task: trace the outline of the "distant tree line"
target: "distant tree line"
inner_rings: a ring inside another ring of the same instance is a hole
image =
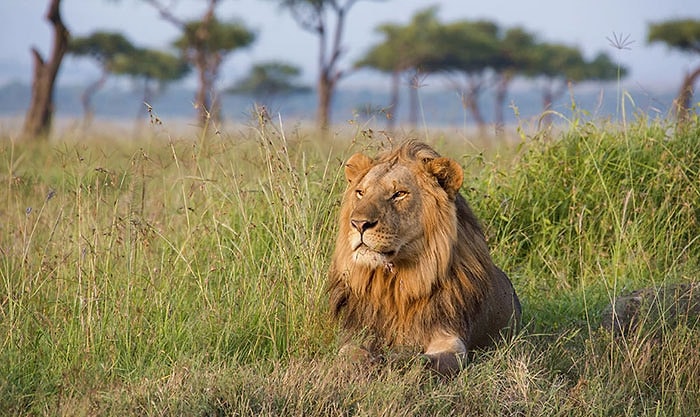
[[[547,110],[572,82],[621,79],[629,70],[616,64],[604,52],[587,61],[578,48],[539,40],[536,35],[521,27],[503,28],[494,22],[483,20],[460,20],[444,23],[437,18],[437,9],[433,7],[420,11],[405,25],[387,23],[376,28],[384,39],[373,47],[351,68],[341,69],[340,59],[348,50],[342,46],[349,10],[360,0],[272,0],[288,11],[301,28],[316,35],[318,42],[318,75],[316,89],[318,96],[317,122],[322,132],[326,131],[331,120],[330,107],[339,81],[354,69],[371,68],[391,75],[390,113],[396,113],[402,79],[411,78],[409,100],[409,120],[416,123],[417,89],[426,74],[443,74],[459,92],[464,106],[479,127],[485,126],[479,99],[486,90],[494,91],[495,124],[503,124],[506,97],[512,81],[518,77],[538,81],[541,86],[543,109]],[[162,18],[180,29],[181,35],[174,40],[170,51],[140,48],[118,33],[99,32],[72,39],[60,15],[60,0],[50,0],[46,18],[53,27],[53,44],[47,61],[35,48],[31,48],[34,64],[31,101],[25,117],[22,138],[40,140],[49,134],[54,109],[53,98],[54,84],[65,53],[93,58],[101,68],[102,76],[88,87],[82,97],[86,120],[92,116],[91,96],[102,86],[109,75],[126,75],[143,82],[145,103],[169,82],[181,79],[192,69],[197,73],[198,86],[194,101],[200,123],[205,127],[220,117],[216,86],[222,63],[232,52],[253,45],[257,35],[241,21],[221,21],[216,15],[216,8],[223,0],[200,0],[205,6],[203,16],[194,20],[183,20],[173,13],[171,4],[156,0],[141,0],[157,9]],[[255,64],[249,74],[224,91],[235,94],[248,94],[265,99],[275,95],[308,91],[308,87],[298,84],[299,69],[288,63],[277,61]],[[648,41],[665,43],[672,48],[691,53],[700,53],[700,20],[676,20],[651,25]],[[700,67],[686,75],[676,101],[676,109],[679,119],[686,119],[692,104],[693,87],[700,74]],[[389,127],[393,129],[394,117],[389,117]]]
[[[475,123],[482,129],[486,124],[480,108],[480,97],[487,87],[492,86],[495,93],[495,123],[501,126],[504,122],[504,109],[509,87],[516,76],[540,80],[542,95],[543,110],[548,110],[556,99],[565,92],[569,83],[593,80],[604,81],[626,76],[627,69],[616,64],[605,54],[601,53],[591,60],[586,60],[578,48],[565,45],[539,41],[535,35],[520,27],[503,29],[495,22],[484,20],[460,20],[443,24],[437,19],[435,6],[416,13],[407,25],[383,24],[376,29],[384,37],[383,41],[371,48],[355,66],[372,68],[392,75],[390,111],[397,112],[399,91],[402,78],[417,79],[421,75],[433,73],[445,75],[460,93],[464,107],[471,115]],[[416,123],[416,99],[410,99],[409,123]],[[409,87],[414,97],[418,82],[411,82]],[[392,130],[394,117],[387,119]]]

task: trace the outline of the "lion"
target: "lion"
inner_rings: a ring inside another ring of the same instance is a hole
[[[377,359],[387,350],[421,351],[429,366],[441,374],[451,374],[460,370],[467,352],[492,346],[496,341],[514,332],[521,317],[521,306],[511,281],[493,262],[480,224],[460,192],[464,175],[461,166],[453,159],[442,157],[428,145],[415,141],[408,141],[373,158],[361,153],[353,154],[345,164],[347,186],[339,212],[339,231],[329,273],[328,291],[332,316],[340,323],[344,344],[340,352],[355,358]]]

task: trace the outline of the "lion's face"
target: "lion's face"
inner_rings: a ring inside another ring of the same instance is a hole
[[[426,224],[423,213],[443,210],[443,206],[450,203],[462,182],[462,170],[456,162],[446,158],[428,157],[411,160],[403,158],[375,161],[362,154],[355,154],[346,164],[346,175],[349,185],[346,195],[346,214],[347,238],[352,253],[351,258],[356,264],[374,268],[382,266],[390,268],[395,265],[412,262],[424,248],[427,229],[432,229],[430,224]]]
[[[394,260],[400,261],[401,256],[410,251],[405,248],[422,236],[422,227],[415,214],[422,210],[422,199],[416,179],[407,166],[384,163],[373,167],[354,187],[350,223],[351,227],[348,237],[354,261],[372,267],[384,265],[391,265]]]

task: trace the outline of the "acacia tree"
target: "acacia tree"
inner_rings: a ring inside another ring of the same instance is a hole
[[[408,72],[413,72],[415,77],[421,63],[428,61],[435,51],[433,39],[440,24],[436,17],[436,8],[432,7],[415,13],[410,23],[404,26],[393,24],[384,24],[377,27],[376,31],[383,35],[383,41],[370,49],[365,56],[355,63],[356,68],[368,67],[391,75],[391,87],[389,107],[392,111],[387,119],[387,129],[392,132],[395,123],[399,99],[400,81],[402,76]],[[415,125],[417,121],[417,98],[417,89],[414,83],[409,83],[410,108],[409,113],[409,123]]]
[[[535,36],[524,29],[519,27],[515,27],[507,30],[499,41],[498,46],[498,52],[492,65],[495,79],[495,122],[497,126],[504,126],[504,111],[508,90],[512,81],[518,74],[526,72],[532,65],[532,53],[536,43]]]
[[[342,40],[347,13],[358,0],[277,0],[283,8],[288,9],[294,19],[301,28],[314,34],[318,37],[319,45],[318,63],[319,71],[317,86],[318,103],[317,114],[317,122],[324,133],[329,126],[331,115],[331,106],[336,87],[338,82],[345,73],[339,67],[339,60],[345,52],[342,48]]]
[[[683,19],[685,20],[672,20],[655,24],[651,24],[649,28],[648,39],[648,43],[659,42],[665,43],[669,47],[687,53],[700,53],[700,20]],[[699,66],[685,75],[675,102],[675,108],[678,120],[683,121],[687,120],[694,91],[694,85],[700,76],[700,66]]]
[[[145,48],[138,48],[128,54],[122,54],[115,58],[112,65],[112,70],[114,74],[126,75],[143,82],[143,103],[147,104],[152,102],[154,96],[162,92],[168,83],[181,79],[190,72],[190,65],[180,57],[168,52]]]
[[[625,68],[616,64],[604,53],[599,53],[592,61],[586,61],[582,55],[579,49],[565,45],[559,44],[543,43],[535,46],[532,55],[531,65],[528,69],[527,75],[533,77],[539,77],[543,79],[542,92],[542,100],[543,112],[551,109],[552,103],[565,92],[570,83],[586,81],[605,81],[625,76],[626,72]],[[543,120],[546,124],[550,123],[551,118],[549,114],[545,114]]]
[[[609,81],[618,78],[623,78],[627,75],[628,71],[626,67],[622,66],[617,63],[613,62],[607,54],[602,52],[597,54],[593,60],[586,63],[586,80],[595,81]]]
[[[299,84],[297,80],[301,74],[301,70],[297,67],[286,63],[274,61],[257,64],[252,67],[249,74],[241,79],[225,90],[226,93],[250,95],[258,98],[265,102],[278,95],[305,93],[309,91],[310,87]]]
[[[576,48],[561,44],[543,43],[538,45],[533,53],[533,65],[530,69],[530,73],[543,80],[542,87],[542,107],[543,111],[547,111],[551,109],[553,102],[565,93],[569,83],[579,81],[585,79],[585,61],[580,51]],[[550,119],[547,115],[544,120],[548,123]]]
[[[479,102],[479,98],[487,82],[488,70],[492,67],[498,56],[498,38],[499,28],[496,23],[488,21],[471,21],[464,20],[444,25],[441,29],[434,45],[438,53],[424,63],[427,68],[433,71],[442,71],[448,74],[461,74],[464,78],[464,84],[458,81],[453,82],[461,91],[462,104],[471,114],[474,120],[481,130],[485,127],[485,121],[481,113]]]
[[[113,70],[115,60],[121,55],[128,55],[134,52],[135,48],[128,39],[122,35],[117,33],[101,32],[97,32],[85,37],[78,37],[70,40],[69,45],[68,53],[77,56],[85,56],[96,60],[101,70],[101,76],[87,87],[81,96],[81,100],[84,112],[84,116],[87,123],[91,120],[93,113],[91,102],[92,97],[98,90],[102,88],[108,77]]]
[[[181,29],[183,35],[174,42],[176,47],[180,49],[185,59],[193,65],[197,72],[199,81],[195,101],[195,106],[198,111],[200,123],[205,126],[211,116],[217,121],[220,117],[220,113],[215,91],[215,83],[218,78],[221,65],[227,54],[235,50],[249,46],[255,39],[255,34],[241,22],[221,22],[216,18],[215,10],[220,0],[207,0],[208,4],[202,19],[194,21],[183,21],[171,13],[170,9],[157,0],[144,0],[155,7],[163,18]]]
[[[398,108],[400,84],[400,77],[403,72],[412,67],[407,59],[408,49],[401,36],[401,27],[391,24],[386,24],[378,27],[376,31],[384,35],[385,38],[383,42],[374,46],[366,53],[364,57],[355,63],[356,68],[368,67],[385,73],[389,73],[391,77],[390,89],[389,112],[387,115],[387,130],[393,132]]]
[[[33,76],[31,100],[25,118],[21,137],[27,140],[35,140],[46,139],[50,130],[54,111],[54,102],[53,98],[55,81],[63,58],[68,48],[70,34],[62,20],[60,12],[60,0],[50,0],[46,18],[51,24],[53,28],[53,42],[50,56],[48,61],[44,61],[43,57],[36,47],[32,47],[31,51],[33,59]]]

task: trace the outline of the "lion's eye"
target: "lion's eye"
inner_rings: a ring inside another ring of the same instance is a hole
[[[364,195],[364,192],[365,191],[357,189],[359,190],[355,190],[355,194],[357,199],[362,199]]]
[[[408,192],[404,191],[398,191],[394,193],[391,198],[394,201],[399,201],[405,198],[408,194]]]

